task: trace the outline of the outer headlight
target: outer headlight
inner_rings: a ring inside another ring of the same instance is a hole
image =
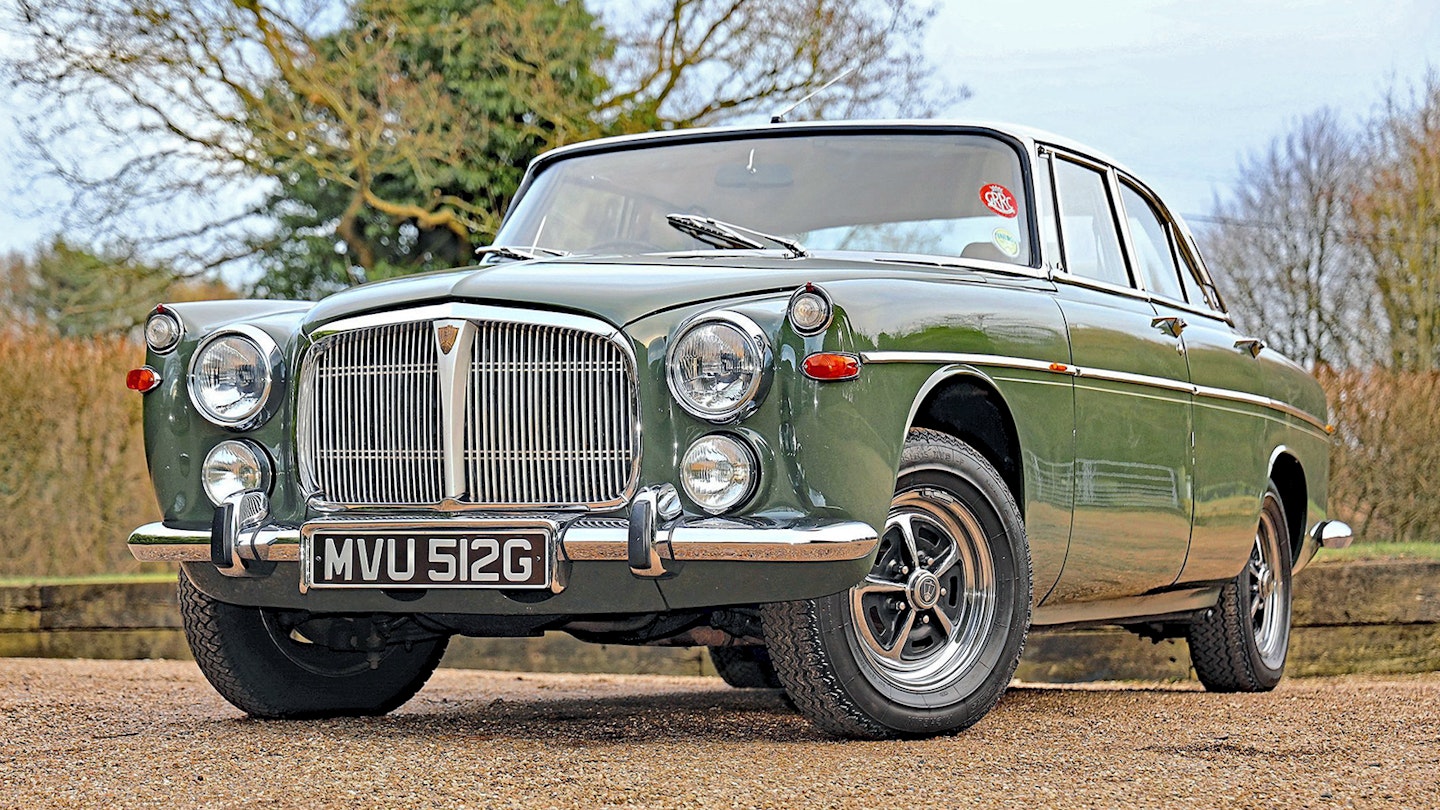
[[[694,442],[684,455],[681,465],[681,482],[687,494],[697,505],[711,513],[720,513],[734,508],[744,503],[754,491],[759,477],[758,461],[754,451],[739,438],[728,434],[716,433],[702,437]]]
[[[262,331],[249,327],[235,327],[209,337],[196,351],[191,361],[188,382],[190,398],[195,407],[209,420],[219,425],[234,429],[247,429],[263,422],[269,415],[267,408],[280,360],[279,348],[272,339]]]
[[[686,411],[700,418],[715,422],[737,421],[752,412],[764,398],[772,373],[771,350],[765,333],[750,319],[734,313],[717,313],[704,316],[684,328],[671,345],[667,354],[667,378],[672,395]]]
[[[268,492],[271,475],[271,467],[268,457],[262,449],[248,441],[228,440],[218,444],[207,454],[202,467],[202,483],[207,496],[217,507],[226,498],[237,493],[251,491]]]

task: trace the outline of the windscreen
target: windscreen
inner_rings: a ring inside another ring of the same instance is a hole
[[[670,226],[665,215],[675,213],[697,215],[796,240],[812,251],[854,251],[970,258],[1029,265],[1032,253],[1028,237],[1029,201],[1016,151],[993,136],[938,133],[920,134],[815,134],[742,138],[697,142],[642,142],[617,151],[580,155],[556,162],[537,175],[501,229],[496,244],[586,254],[627,254],[707,250],[713,247]]]

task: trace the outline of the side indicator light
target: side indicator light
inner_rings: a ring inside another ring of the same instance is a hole
[[[1327,424],[1325,427],[1325,431],[1329,434],[1333,435],[1337,429],[1334,424]]]
[[[806,357],[802,363],[803,373],[812,379],[823,381],[836,381],[854,379],[859,376],[861,367],[860,359],[857,355],[838,353],[815,353]]]
[[[1054,372],[1061,373],[1068,373],[1069,368],[1066,364],[1058,363],[1059,362],[1049,364],[1049,369]]]
[[[130,370],[126,376],[126,385],[128,389],[143,393],[147,393],[159,386],[162,380],[159,374],[153,369],[148,366]]]

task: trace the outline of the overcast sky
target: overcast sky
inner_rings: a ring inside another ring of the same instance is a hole
[[[1391,84],[1420,80],[1429,64],[1440,68],[1440,1],[1422,0],[1107,0],[1101,3],[1070,0],[943,0],[927,45],[944,74],[969,86],[975,96],[950,111],[957,117],[1014,122],[1047,129],[1100,149],[1136,172],[1183,214],[1205,214],[1233,182],[1240,156],[1264,148],[1301,116],[1325,105],[1338,109],[1347,122],[1365,116]],[[33,202],[17,180],[26,173],[16,162],[12,100],[0,115],[0,251],[28,248],[50,233],[45,221],[25,216]]]

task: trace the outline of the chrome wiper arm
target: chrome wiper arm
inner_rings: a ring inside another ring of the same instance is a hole
[[[476,248],[475,254],[480,256],[493,255],[516,260],[533,260],[543,257],[554,257],[570,255],[568,251],[539,247],[538,246],[525,248],[501,245],[492,245]]]
[[[751,236],[782,246],[788,253],[787,258],[802,258],[810,255],[798,241],[711,218],[688,214],[671,213],[666,215],[667,222],[673,227],[701,241],[716,247],[742,249],[765,249],[765,244]]]

